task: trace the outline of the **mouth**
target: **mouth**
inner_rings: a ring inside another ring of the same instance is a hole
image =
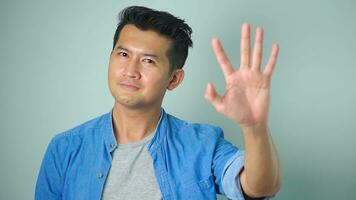
[[[127,89],[132,90],[136,90],[140,89],[139,85],[132,83],[124,82],[120,82],[119,85],[120,86]]]

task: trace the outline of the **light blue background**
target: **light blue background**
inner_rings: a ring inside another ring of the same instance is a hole
[[[352,199],[356,194],[356,158],[355,154],[356,132],[355,124],[356,116],[356,91],[355,87],[356,63],[356,22],[356,2],[351,0],[329,1],[313,0],[287,1],[283,0],[197,1],[182,0],[178,1],[155,0],[147,1],[95,1],[91,0],[69,1],[37,0],[31,1],[1,0],[0,5],[0,156],[0,200],[14,199],[19,200],[32,199],[39,167],[45,150],[49,141],[56,133],[61,132],[110,110],[114,102],[107,86],[107,64],[119,11],[129,5],[139,4],[170,12],[185,19],[193,29],[194,47],[191,51],[185,67],[186,75],[184,82],[177,90],[168,93],[163,105],[167,111],[191,122],[206,122],[221,126],[224,130],[227,138],[238,146],[243,147],[241,129],[217,113],[209,103],[204,100],[203,95],[207,81],[213,81],[221,93],[224,88],[224,80],[210,46],[210,39],[214,36],[220,37],[233,63],[238,67],[239,57],[240,28],[243,22],[251,22],[253,29],[262,24],[265,29],[265,62],[271,46],[275,41],[280,43],[280,56],[273,76],[270,112],[270,127],[282,166],[283,184],[281,190],[276,199]]]

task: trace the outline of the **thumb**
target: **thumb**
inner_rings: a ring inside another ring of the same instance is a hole
[[[221,109],[221,104],[222,98],[216,91],[213,85],[214,84],[208,83],[206,88],[204,97],[214,106],[216,110],[221,110],[220,107]]]

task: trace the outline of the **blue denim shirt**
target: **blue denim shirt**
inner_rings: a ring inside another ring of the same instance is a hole
[[[156,178],[164,200],[192,199],[197,200],[205,200],[216,199],[216,194],[222,194],[231,199],[244,199],[241,188],[238,174],[243,167],[244,153],[229,142],[224,139],[223,132],[220,128],[205,124],[191,124],[168,114],[162,108],[161,118],[157,126],[155,135],[149,145],[148,150],[152,158]],[[56,135],[49,144],[43,159],[36,184],[35,195],[35,200],[50,200],[54,199],[77,200],[100,200],[102,194],[105,181],[109,171],[112,159],[112,153],[117,146],[117,141],[114,135],[112,121],[112,111],[62,133]]]

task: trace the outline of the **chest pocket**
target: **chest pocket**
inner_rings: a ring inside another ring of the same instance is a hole
[[[197,182],[186,184],[183,185],[182,196],[184,199],[205,200],[216,200],[216,194],[214,184],[214,179],[212,175],[211,174],[208,178],[201,180]]]

